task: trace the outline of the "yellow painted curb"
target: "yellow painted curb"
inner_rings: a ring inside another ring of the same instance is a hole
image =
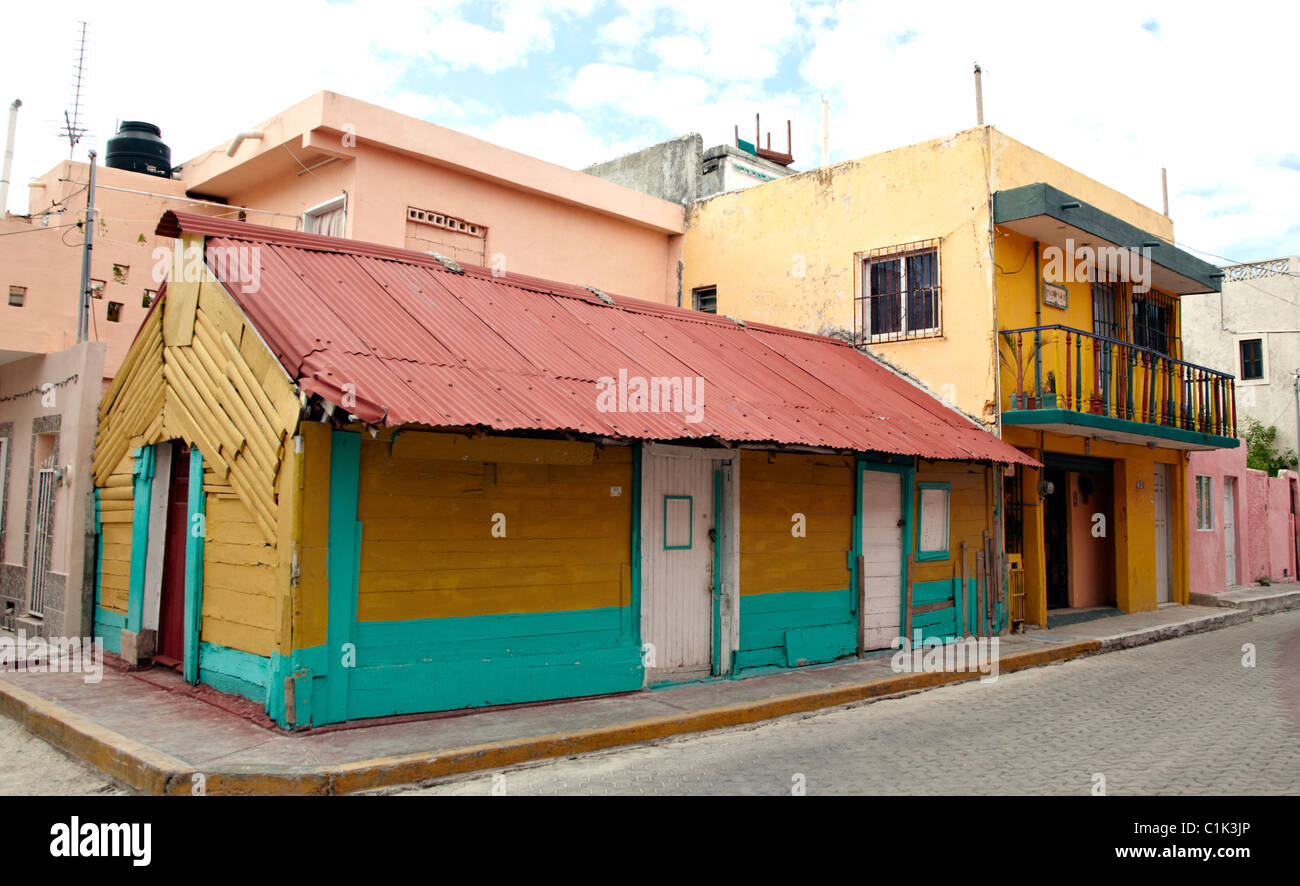
[[[174,792],[181,785],[188,794],[192,767],[149,746],[100,725],[36,694],[0,678],[0,713],[20,722],[28,731],[59,749],[97,767],[111,777],[141,792],[151,794]]]
[[[978,679],[979,672],[936,672],[896,675],[867,682],[819,689],[680,714],[447,750],[376,758],[352,763],[271,771],[237,768],[226,770],[193,767],[8,683],[0,679],[0,710],[55,746],[94,765],[115,778],[147,794],[190,795],[192,774],[202,772],[207,795],[340,794],[404,785],[432,779],[635,744],[668,737],[744,725],[775,718]],[[1101,652],[1102,642],[1091,639],[999,658],[999,674]]]

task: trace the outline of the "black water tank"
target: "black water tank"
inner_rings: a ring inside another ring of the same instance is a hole
[[[160,128],[150,123],[138,121],[122,121],[119,126],[117,134],[108,141],[105,163],[108,167],[164,177],[171,177],[171,155],[169,146],[162,141]]]

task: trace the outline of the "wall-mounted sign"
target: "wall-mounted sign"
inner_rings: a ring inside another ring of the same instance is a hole
[[[1064,310],[1068,308],[1068,289],[1064,286],[1052,283],[1043,282],[1043,305],[1050,306]]]

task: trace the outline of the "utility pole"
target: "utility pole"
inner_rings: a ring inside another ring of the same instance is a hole
[[[1296,422],[1297,432],[1297,447],[1296,451],[1300,454],[1300,368],[1293,372],[1296,404],[1297,408]]]
[[[977,126],[984,126],[984,121],[982,91],[982,69],[977,62],[974,66],[975,93],[977,117]]]
[[[89,316],[91,295],[90,288],[90,276],[93,245],[96,164],[97,152],[92,148],[89,152],[89,177],[86,215],[83,230],[83,247],[81,277],[81,291],[79,301],[77,332],[77,344],[87,341],[89,333]]]

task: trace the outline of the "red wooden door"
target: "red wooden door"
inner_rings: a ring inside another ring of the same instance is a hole
[[[182,665],[184,650],[184,612],[187,533],[189,529],[188,523],[190,454],[188,446],[177,441],[173,449],[164,546],[164,562],[162,580],[156,662],[179,669]]]

